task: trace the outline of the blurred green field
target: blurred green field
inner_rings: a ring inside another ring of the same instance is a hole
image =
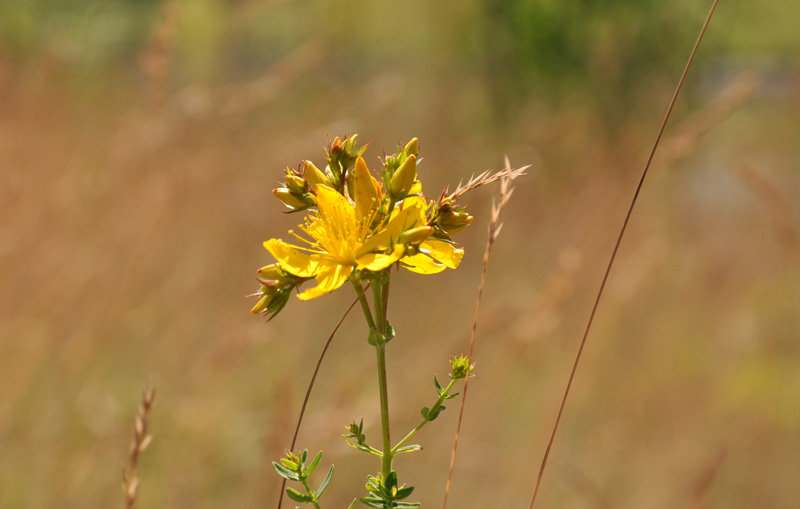
[[[708,6],[695,2],[473,0],[398,4],[227,0],[18,2],[0,1],[0,388],[0,508],[122,506],[120,477],[142,388],[151,380],[158,392],[150,426],[155,440],[142,457],[140,508],[274,507],[280,483],[270,464],[286,449],[315,360],[329,332],[353,297],[347,288],[308,303],[295,300],[269,325],[249,313],[256,269],[272,261],[260,243],[299,224],[271,195],[285,167],[309,158],[320,166],[326,137],[354,131],[370,144],[369,164],[400,140],[419,136],[424,161],[419,172],[429,193],[503,162],[534,167],[517,184],[489,269],[476,352],[477,378],[471,383],[449,508],[527,507],[558,404],[605,265],[659,122]],[[638,203],[595,322],[538,498],[538,508],[795,507],[800,464],[800,52],[796,6],[772,0],[721,3]],[[389,346],[389,377],[395,434],[418,423],[418,409],[432,401],[431,373],[445,376],[449,355],[466,352],[493,191],[484,187],[465,199],[476,221],[458,238],[467,251],[460,269],[429,277],[402,271],[393,279],[390,318],[399,335]],[[321,371],[298,443],[336,464],[336,475],[325,496],[326,507],[347,507],[376,465],[341,440],[344,425],[363,416],[368,436],[379,430],[374,360],[360,316],[346,320]],[[396,461],[425,508],[442,501],[457,415],[454,405],[418,436],[425,450]]]

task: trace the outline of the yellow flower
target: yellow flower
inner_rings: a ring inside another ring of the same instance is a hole
[[[371,227],[379,218],[381,204],[374,199],[367,200],[373,193],[365,189],[368,185],[374,190],[377,183],[368,173],[358,172],[355,180],[356,196],[360,198],[357,204],[353,204],[344,196],[327,186],[317,186],[317,211],[311,213],[300,227],[312,240],[295,235],[297,239],[306,243],[308,247],[293,246],[278,239],[272,239],[264,243],[265,248],[276,258],[283,270],[298,277],[316,279],[317,285],[297,295],[300,299],[307,300],[332,291],[343,285],[354,270],[380,271],[399,260],[405,254],[405,246],[395,241],[406,230],[415,227],[420,214],[416,206],[405,208],[385,222],[379,221],[377,227]]]
[[[343,285],[355,270],[381,271],[399,261],[401,265],[414,272],[425,274],[437,273],[447,268],[456,268],[461,260],[464,250],[449,242],[432,238],[433,228],[428,226],[427,211],[431,206],[423,196],[420,181],[415,181],[408,191],[408,197],[390,207],[390,199],[379,182],[370,173],[362,157],[358,157],[353,170],[352,200],[327,185],[315,185],[317,210],[310,213],[300,228],[310,239],[291,233],[306,246],[291,245],[279,239],[270,239],[263,244],[276,259],[281,269],[287,273],[300,278],[316,278],[317,285],[299,294],[299,299],[308,300],[332,291]]]
[[[460,263],[464,253],[463,249],[450,242],[433,238],[429,235],[423,239],[416,238],[415,241],[423,240],[415,248],[411,249],[400,261],[401,265],[413,272],[424,274],[432,274],[440,272],[447,268],[455,269]],[[402,209],[413,207],[419,214],[418,223],[422,225],[427,224],[426,210],[434,204],[428,204],[422,193],[422,184],[418,180],[410,189],[411,196],[403,200]],[[434,232],[431,227],[430,233]]]

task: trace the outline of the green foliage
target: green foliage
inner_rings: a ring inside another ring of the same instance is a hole
[[[329,484],[334,472],[334,465],[331,466],[326,476],[316,490],[311,490],[307,480],[319,464],[323,453],[319,452],[311,462],[307,466],[308,455],[308,451],[304,450],[301,454],[297,454],[287,451],[285,458],[281,458],[279,463],[273,461],[273,466],[278,475],[289,481],[300,482],[306,493],[302,493],[290,487],[286,488],[287,495],[293,500],[297,502],[311,504],[318,508],[319,506],[317,502]]]
[[[420,503],[406,502],[400,502],[412,494],[414,487],[398,486],[398,480],[396,472],[392,471],[387,477],[385,481],[382,481],[381,476],[370,476],[366,486],[371,495],[361,498],[360,501],[370,507],[382,509],[407,508],[415,508],[420,506]]]
[[[354,443],[348,440],[345,442],[349,445],[354,448],[379,457],[383,456],[382,452],[370,446],[366,442],[366,437],[363,431],[363,418],[358,425],[354,422],[347,426],[348,433],[341,436],[352,439],[356,442]]]
[[[522,101],[532,95],[565,100],[565,94],[592,94],[608,102],[609,108],[623,104],[631,99],[633,88],[646,85],[645,77],[650,74],[667,72],[679,67],[696,35],[696,26],[686,21],[698,19],[699,5],[688,0],[665,2],[657,0],[581,0],[569,2],[550,0],[532,2],[527,0],[483,0],[476,15],[475,38],[479,42],[475,47],[495,112],[502,116],[511,115]],[[681,53],[675,48],[686,48]]]

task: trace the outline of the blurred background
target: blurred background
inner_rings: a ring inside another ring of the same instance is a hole
[[[399,141],[419,136],[423,157],[420,173],[429,194],[488,168],[500,168],[506,153],[514,166],[534,165],[518,183],[490,264],[476,346],[477,376],[470,388],[449,507],[526,507],[563,389],[613,243],[674,86],[711,3],[694,1],[464,0],[457,2],[405,2],[205,0],[0,1],[0,508],[121,506],[120,478],[142,389],[151,381],[159,391],[150,420],[154,441],[141,460],[141,508],[274,507],[280,482],[270,466],[288,446],[307,382],[324,340],[353,297],[347,288],[307,303],[295,299],[269,324],[249,313],[256,269],[272,261],[260,244],[299,224],[271,195],[285,167],[309,158],[321,166],[327,136],[356,132],[371,145],[366,155],[371,166]],[[543,508],[795,507],[800,458],[800,36],[796,28],[797,6],[780,0],[722,2],[708,32],[629,226],[587,346],[536,505]],[[467,252],[460,269],[425,277],[402,271],[393,279],[390,319],[399,333],[389,347],[389,374],[395,435],[418,423],[420,407],[433,403],[432,372],[446,378],[448,356],[467,351],[493,188],[486,187],[465,197],[476,222],[459,236]],[[345,320],[321,371],[298,442],[338,467],[324,506],[346,508],[378,465],[340,439],[344,424],[363,416],[368,438],[379,434],[373,353],[359,315]],[[414,498],[433,508],[442,501],[457,413],[455,404],[417,437],[426,450],[397,459],[402,480],[417,486]]]

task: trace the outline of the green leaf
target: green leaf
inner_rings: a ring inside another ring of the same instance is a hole
[[[387,477],[384,483],[384,485],[389,492],[391,493],[392,490],[397,487],[398,479],[397,473],[393,470]]]
[[[414,487],[405,487],[397,490],[395,497],[396,500],[401,500],[408,497],[414,491]]]
[[[398,448],[395,452],[395,454],[398,454],[406,452],[411,452],[415,451],[422,450],[422,446],[415,444],[413,445],[409,445]]]
[[[451,394],[444,397],[444,400],[450,400],[455,398],[460,394],[458,393],[453,393],[455,394]]]
[[[292,500],[303,503],[309,503],[313,501],[313,497],[309,495],[304,495],[297,491],[292,488],[286,488],[287,494]]]
[[[429,407],[423,407],[421,410],[421,414],[423,418],[429,421],[432,420],[429,416],[430,414],[430,410],[427,408]]]
[[[368,497],[364,497],[360,499],[361,502],[370,507],[378,508],[379,509],[383,509],[385,506],[383,501],[379,499]]]
[[[288,480],[297,481],[300,479],[298,474],[287,469],[275,462],[273,462],[273,466],[276,471],[278,475]]]
[[[316,496],[318,500],[319,499],[331,480],[334,472],[334,465],[331,466],[327,475],[320,485],[316,492]]]
[[[302,465],[304,466],[307,460],[308,456],[308,451],[307,449],[302,452],[301,459]]]
[[[354,448],[368,453],[374,455],[378,457],[383,457],[382,452],[367,445],[354,444],[349,441],[345,441],[348,445]]]
[[[442,411],[446,409],[446,407],[444,406],[440,406],[430,413],[429,421],[432,421],[436,419]]]
[[[354,499],[348,509],[352,509],[354,508],[357,501],[357,499]]]
[[[321,459],[323,453],[320,451],[316,456],[312,462],[304,472],[304,477],[308,477],[315,469],[318,465]]]
[[[385,341],[388,342],[392,340],[395,336],[396,335],[395,330],[391,324],[387,321],[386,324],[386,336]]]
[[[437,392],[441,397],[443,390],[443,389],[439,381],[437,376],[434,373],[434,382]]]
[[[373,345],[378,345],[379,343],[383,343],[384,341],[382,337],[377,329],[372,329],[369,331],[368,340],[368,344]]]

